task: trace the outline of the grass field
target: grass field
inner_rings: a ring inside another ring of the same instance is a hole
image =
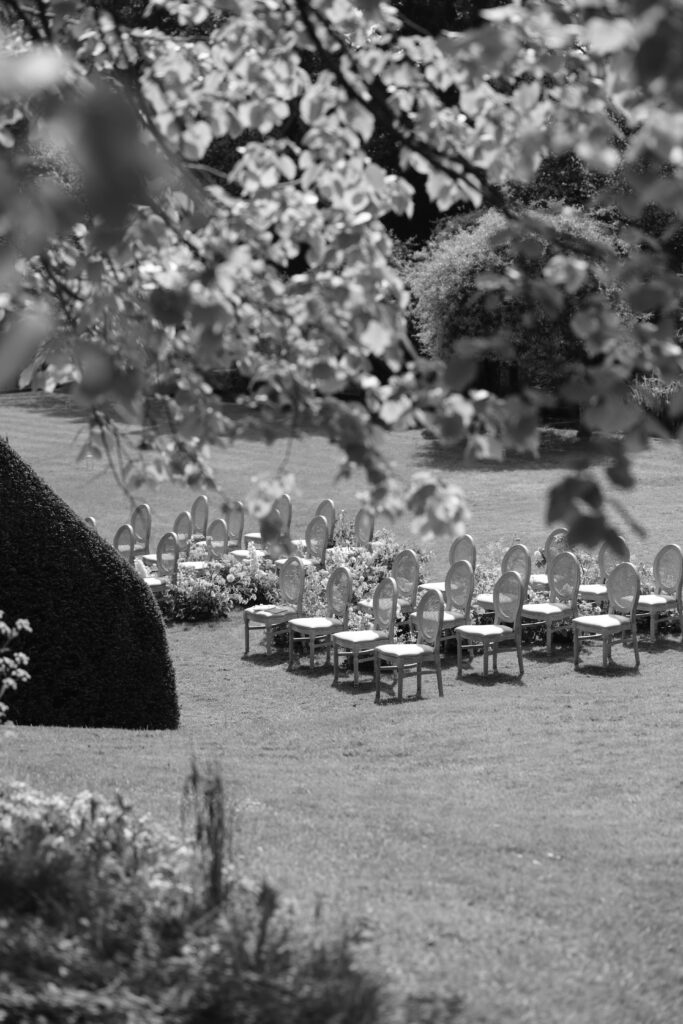
[[[123,791],[138,808],[179,829],[180,789],[192,756],[220,766],[237,810],[237,840],[244,869],[253,875],[264,874],[310,913],[319,899],[331,924],[343,918],[362,922],[361,957],[413,998],[410,1020],[420,1020],[421,998],[436,992],[451,1000],[442,1018],[468,1024],[666,1024],[683,1018],[683,923],[680,912],[683,775],[681,764],[681,650],[678,636],[643,651],[641,673],[633,672],[631,651],[615,647],[615,666],[604,672],[595,651],[577,674],[563,649],[550,664],[542,652],[528,652],[523,686],[514,675],[515,654],[500,659],[504,673],[488,686],[470,672],[459,682],[449,656],[443,701],[429,675],[421,702],[374,706],[371,687],[333,689],[325,670],[287,672],[284,656],[242,658],[241,624],[236,616],[224,624],[169,629],[182,707],[182,728],[175,734],[22,728],[0,746],[0,772],[51,791]],[[16,396],[0,401],[0,430],[78,512],[94,514],[108,536],[127,514],[126,502],[108,483],[73,465],[74,420]],[[543,496],[572,457],[571,445],[557,438],[534,468],[520,461],[496,470],[453,466],[473,510],[472,531],[479,544],[518,537],[535,546],[544,537]],[[650,559],[663,541],[682,541],[674,450],[659,443],[636,463],[640,490],[628,495],[630,510],[650,527],[645,541],[629,536],[635,557]],[[320,440],[310,439],[291,454],[302,471],[293,527],[302,528],[318,498],[328,494],[353,510],[352,485],[334,484],[334,462]],[[274,467],[282,453],[243,441],[221,464],[228,491],[241,494],[256,466]],[[437,459],[430,443],[413,434],[396,437],[391,453],[407,470]],[[169,522],[189,496],[168,488],[148,498],[160,521]],[[433,566],[437,575],[447,545],[441,544]],[[394,531],[401,540],[410,536],[400,522]]]

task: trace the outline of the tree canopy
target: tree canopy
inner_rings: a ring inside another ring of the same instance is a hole
[[[498,291],[523,297],[542,284],[544,300],[528,304],[529,319],[571,306],[571,330],[590,358],[573,366],[562,386],[562,399],[586,406],[595,449],[608,445],[613,479],[628,484],[627,455],[663,427],[623,401],[633,375],[655,372],[670,381],[683,371],[683,353],[678,342],[679,277],[658,237],[644,230],[644,211],[654,205],[677,227],[683,207],[683,76],[680,71],[683,13],[675,0],[629,0],[593,8],[578,0],[533,0],[483,9],[472,3],[457,28],[419,25],[410,15],[414,5],[357,0],[152,0],[148,5],[84,0],[13,0],[5,5],[4,50],[0,53],[1,383],[18,374],[47,389],[71,381],[92,411],[91,448],[106,452],[130,489],[173,473],[193,483],[211,480],[209,449],[254,426],[268,439],[287,422],[291,434],[320,428],[368,478],[372,501],[390,513],[408,505],[419,526],[437,532],[457,525],[464,503],[457,488],[423,475],[406,496],[381,453],[381,430],[419,425],[449,443],[490,436],[498,449],[534,450],[541,396],[528,386],[509,396],[468,391],[478,363],[501,345],[500,331],[457,339],[447,360],[424,359],[408,334],[409,289],[394,260],[390,217],[412,217],[416,178],[440,212],[491,207],[504,219],[508,247],[522,256],[533,232],[547,240],[548,262],[526,269],[522,258]],[[617,209],[620,244],[613,249],[529,212],[510,183],[531,182],[544,161],[573,157],[603,183],[586,192],[585,206]],[[601,490],[590,470],[590,449],[585,466],[550,502],[581,540],[595,540],[609,532]],[[232,419],[210,386],[217,373],[234,370],[249,382],[242,403],[248,415]],[[576,276],[598,259],[610,287],[576,296]],[[398,151],[397,169],[373,159],[380,133],[389,134]],[[616,290],[633,315],[617,314],[609,291]],[[483,284],[492,303],[497,293],[490,280]]]

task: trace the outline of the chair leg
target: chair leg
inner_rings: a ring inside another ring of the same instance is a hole
[[[573,626],[573,642],[574,662],[574,666],[576,669],[579,665],[580,642],[579,631],[578,626]]]
[[[421,697],[422,693],[422,661],[418,660],[416,667],[416,688],[417,698]]]
[[[524,673],[524,669],[523,656],[521,643],[521,636],[519,636],[516,641],[517,652],[519,671],[520,679]]]
[[[603,666],[604,668],[608,667],[609,662],[610,650],[610,639],[608,635],[603,636],[603,643],[602,647],[603,653]]]
[[[353,657],[354,688],[359,686],[359,657],[358,652],[354,652]]]
[[[267,656],[271,656],[272,644],[271,626],[266,626],[266,650]]]
[[[437,681],[438,690],[439,696],[443,697],[444,695],[442,676],[441,666],[440,659],[440,653],[437,647],[435,654],[435,666]]]
[[[632,628],[632,641],[635,658],[635,662],[636,668],[639,668],[640,661],[638,645],[637,630],[635,622]]]
[[[333,681],[334,685],[338,685],[338,648],[336,644],[333,644]]]
[[[456,644],[457,666],[457,678],[462,680],[462,639],[460,635],[456,633]],[[682,638],[683,636],[683,623],[682,625]]]
[[[488,674],[488,644],[485,638],[483,644],[483,674],[485,678]],[[496,649],[494,644],[494,659]]]
[[[315,637],[313,633],[312,633],[309,640],[309,652],[310,668],[314,669],[315,665],[314,661],[315,647]]]
[[[248,620],[245,616],[244,623],[244,628],[245,650],[245,655],[249,654],[249,625]]]
[[[293,666],[294,652],[294,635],[291,626],[288,631],[289,638],[288,641],[288,669],[291,670]]]
[[[650,615],[650,638],[653,642],[656,640],[657,626],[657,613],[654,609]]]
[[[326,659],[325,664],[328,668],[330,664],[330,655],[332,643],[331,638],[329,634],[326,639]]]
[[[380,657],[378,652],[375,652],[374,661],[374,672],[375,694],[375,704],[380,704],[380,676],[381,672]]]
[[[402,661],[399,661],[397,667],[397,689],[398,701],[401,702],[403,698],[403,665]]]
[[[546,624],[546,649],[549,656],[552,654],[552,622],[549,620]]]

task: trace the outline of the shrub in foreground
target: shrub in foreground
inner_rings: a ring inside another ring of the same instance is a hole
[[[306,934],[272,887],[239,878],[230,862],[225,864],[226,828],[220,780],[192,775],[193,834],[184,846],[134,814],[124,802],[107,803],[87,792],[70,801],[61,796],[46,796],[19,785],[0,785],[0,904],[4,920],[0,935],[0,1018],[7,1024],[42,1021],[64,1024],[162,1024],[377,1024],[385,1019],[385,1002],[378,982],[354,965],[354,939],[347,933],[323,940],[318,932]]]
[[[162,617],[147,587],[111,546],[94,532],[25,464],[7,443],[0,441],[0,564],[2,568],[2,605],[9,619],[29,619],[33,632],[22,641],[30,662],[31,683],[6,696],[9,718],[17,724],[158,729],[177,728],[179,713],[175,682]]]

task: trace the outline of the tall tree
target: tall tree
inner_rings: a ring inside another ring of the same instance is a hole
[[[11,0],[13,36],[0,61],[0,200],[5,234],[0,276],[6,329],[1,351],[9,377],[49,331],[57,340],[33,377],[43,387],[72,379],[93,410],[93,444],[108,448],[130,487],[170,472],[194,481],[210,474],[206,447],[255,424],[267,438],[286,420],[292,432],[321,427],[351,462],[365,468],[377,507],[395,512],[405,500],[380,452],[379,431],[419,424],[446,438],[487,433],[502,447],[534,448],[537,398],[527,391],[503,398],[466,392],[473,359],[486,357],[499,340],[484,335],[442,361],[425,361],[413,350],[406,327],[408,292],[395,268],[385,217],[410,212],[414,198],[408,172],[423,175],[427,193],[440,211],[483,203],[500,211],[512,246],[530,234],[529,215],[504,185],[531,179],[544,158],[572,153],[602,175],[619,167],[630,191],[608,197],[637,216],[649,203],[677,213],[683,207],[681,126],[683,82],[677,57],[683,37],[683,17],[675,0],[609,4],[597,15],[578,0],[542,0],[478,10],[478,21],[463,31],[426,32],[383,0],[152,0],[148,21],[121,15],[117,4],[81,0]],[[632,374],[655,371],[670,379],[683,370],[683,356],[677,342],[679,278],[644,231],[629,231],[629,257],[600,253],[602,272],[636,314],[626,324],[599,290],[572,307],[571,328],[591,358],[565,381],[566,396],[588,407],[593,428],[624,431],[612,476],[628,483],[624,452],[645,444],[653,424],[622,401]],[[576,301],[573,283],[595,251],[592,243],[548,222],[541,227],[553,255],[541,271],[547,301],[559,310]],[[608,531],[600,491],[584,472],[563,485],[562,514],[585,540]],[[463,507],[457,491],[422,477],[406,499],[421,526],[449,530]],[[234,368],[251,382],[244,402],[253,419],[232,422],[207,383],[215,372]],[[31,172],[31,154],[38,139],[79,172],[74,188],[56,174]],[[380,128],[399,140],[399,167],[391,172],[372,159],[371,142]],[[228,137],[237,141],[238,157],[226,173],[205,160],[214,141]],[[106,414],[113,401],[141,431],[146,450],[125,447],[136,436]],[[301,133],[287,132],[293,116],[301,120]]]

